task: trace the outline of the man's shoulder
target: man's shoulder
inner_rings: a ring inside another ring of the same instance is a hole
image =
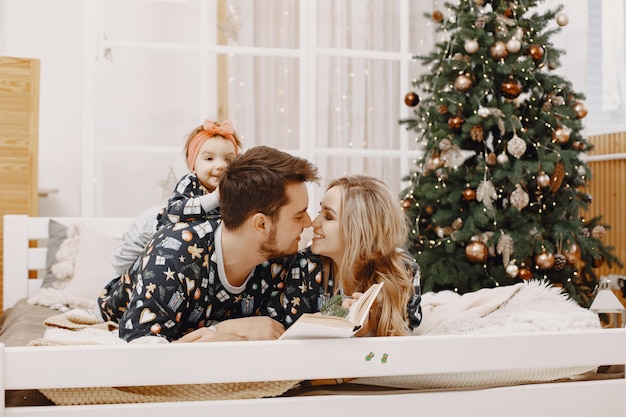
[[[179,239],[184,242],[203,241],[208,242],[214,240],[214,235],[220,226],[221,222],[218,217],[205,219],[183,222],[169,224],[163,227],[157,235],[155,240]]]

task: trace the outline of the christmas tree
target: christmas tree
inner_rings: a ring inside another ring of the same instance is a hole
[[[417,57],[430,71],[413,81],[415,90],[405,95],[405,103],[415,108],[413,116],[400,122],[416,132],[423,152],[408,180],[410,185],[401,195],[403,206],[413,223],[410,237],[413,255],[422,268],[422,291],[454,290],[461,293],[537,279],[563,287],[571,297],[585,307],[591,303],[598,278],[593,270],[604,263],[622,265],[610,248],[602,244],[608,226],[601,223],[601,217],[586,219],[584,213],[593,198],[584,189],[591,177],[590,169],[581,156],[592,147],[581,133],[585,116],[584,95],[573,90],[571,83],[556,73],[563,52],[550,44],[550,38],[569,23],[562,5],[552,9],[539,10],[536,0],[459,0],[458,4],[446,3],[446,11],[436,10],[427,16],[445,36],[428,55]]]

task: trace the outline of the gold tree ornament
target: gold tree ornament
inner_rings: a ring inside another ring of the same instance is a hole
[[[483,263],[487,260],[488,256],[488,249],[486,245],[482,242],[477,240],[471,240],[467,245],[465,249],[466,258],[473,263]]]
[[[584,118],[587,114],[588,112],[585,106],[582,102],[577,101],[573,106],[573,109],[576,114],[576,118],[580,119]]]
[[[555,261],[554,256],[553,254],[545,250],[535,256],[535,263],[540,269],[547,270],[553,267]]]
[[[573,265],[579,262],[580,260],[581,254],[581,250],[579,246],[575,243],[573,243],[562,253],[564,254],[566,258],[568,263]]]
[[[473,81],[472,79],[469,75],[465,74],[460,74],[462,75],[457,76],[454,82],[454,88],[458,91],[462,92],[466,92],[470,90],[471,89],[473,85]]]
[[[497,60],[506,58],[508,55],[507,47],[505,43],[503,41],[499,40],[492,45],[490,49],[490,53],[493,58]]]
[[[564,144],[568,142],[570,138],[570,132],[568,128],[564,127],[558,127],[553,131],[552,136],[553,141],[559,144]]]

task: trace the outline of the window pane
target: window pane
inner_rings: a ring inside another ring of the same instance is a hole
[[[385,156],[381,157],[328,156],[318,158],[317,164],[322,178],[320,182],[320,186],[312,206],[317,207],[323,196],[325,188],[328,182],[333,179],[342,176],[356,174],[361,174],[373,176],[381,179],[386,182],[394,196],[398,196],[398,201],[400,201],[401,181],[401,166],[399,158],[393,158]]]
[[[288,48],[297,49],[299,45],[299,0],[231,0],[227,2],[226,21],[219,24],[234,36],[228,38],[228,45],[248,46],[274,48]]]
[[[317,146],[350,149],[400,149],[400,105],[403,101],[399,86],[399,63],[395,61],[373,60],[357,58],[319,57],[317,72]]]
[[[296,149],[299,145],[299,86],[298,59],[285,57],[257,57],[232,55],[228,60],[228,115],[234,120],[238,133],[246,149],[255,145],[266,145],[284,149]]]
[[[370,50],[394,52],[399,51],[400,1],[376,0],[317,0],[317,27],[318,45],[322,47],[349,49]]]

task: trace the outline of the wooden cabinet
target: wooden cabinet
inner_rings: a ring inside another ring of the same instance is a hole
[[[37,216],[38,190],[38,135],[39,113],[39,75],[40,67],[39,60],[7,57],[0,57],[0,219],[6,214],[27,214],[33,216]],[[4,244],[11,244],[3,241],[3,225],[0,221],[0,271],[3,270],[2,248]],[[2,279],[0,279],[0,312],[2,309]]]

